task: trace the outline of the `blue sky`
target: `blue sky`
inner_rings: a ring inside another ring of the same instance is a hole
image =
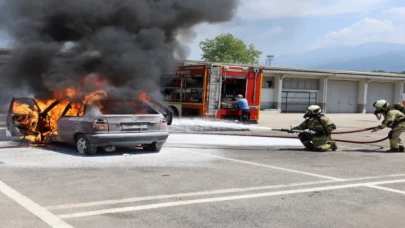
[[[189,52],[188,59],[201,60],[201,51],[199,47],[199,42],[207,38],[211,39],[224,32],[229,32],[249,44],[254,44],[259,50],[264,51],[260,62],[264,62],[265,55],[269,54],[280,55],[290,53],[304,52],[311,49],[344,45],[356,45],[367,42],[380,42],[405,43],[405,0],[400,0],[240,0],[241,4],[235,17],[232,21],[220,24],[204,24],[194,27],[195,35],[193,40],[188,42]],[[8,37],[0,32],[1,46],[6,46]]]
[[[405,1],[401,0],[241,0],[242,2],[236,17],[231,22],[213,25],[204,24],[196,27],[196,37],[190,45],[190,53],[188,59],[201,59],[201,52],[198,43],[207,38],[211,39],[223,32],[228,32],[250,44],[254,44],[259,50],[264,51],[260,62],[264,62],[265,55],[269,54],[280,55],[290,53],[302,52],[317,48],[331,47],[343,45],[356,45],[368,42],[378,42],[405,43]]]

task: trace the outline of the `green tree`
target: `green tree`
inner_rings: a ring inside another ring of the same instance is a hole
[[[234,37],[231,33],[226,33],[220,35],[213,39],[207,39],[204,41],[200,42],[200,47],[203,51],[202,58],[204,61],[219,62],[231,63],[248,64],[259,64],[259,58],[262,53],[261,51],[255,49],[253,43],[248,46],[240,39]]]

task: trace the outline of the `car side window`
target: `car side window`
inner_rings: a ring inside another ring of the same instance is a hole
[[[84,105],[82,103],[76,102],[71,102],[73,103],[69,103],[69,104],[65,109],[64,113],[63,114],[64,117],[80,117],[84,116],[85,111],[84,110]]]

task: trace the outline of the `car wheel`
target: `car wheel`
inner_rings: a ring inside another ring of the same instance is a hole
[[[76,147],[78,152],[82,154],[91,155],[92,155],[96,154],[97,150],[97,147],[92,146],[90,142],[86,136],[84,135],[79,135],[76,140]]]
[[[156,142],[154,142],[154,143],[146,145],[143,145],[143,149],[149,151],[156,152],[160,152],[161,148],[162,149],[161,145],[159,148],[156,144]]]

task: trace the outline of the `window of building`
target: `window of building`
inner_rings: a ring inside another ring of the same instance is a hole
[[[262,86],[262,88],[269,88],[273,89],[274,87],[274,82],[273,78],[265,77],[263,77]]]
[[[310,90],[319,90],[319,83],[320,85],[319,79],[313,79],[295,78],[286,78],[284,79],[283,80],[283,89],[291,89]]]

